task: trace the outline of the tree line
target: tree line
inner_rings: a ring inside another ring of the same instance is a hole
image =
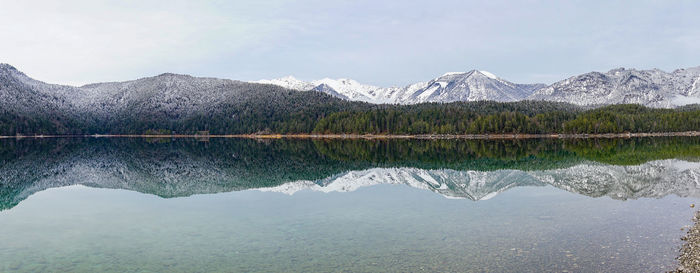
[[[410,135],[429,134],[457,135],[462,134],[542,134],[561,133],[584,134],[700,131],[700,107],[696,105],[672,109],[656,109],[633,104],[625,105],[613,105],[590,109],[564,103],[536,101],[527,101],[504,103],[486,101],[476,102],[428,103],[413,105],[378,105],[338,100],[316,92],[288,92],[274,97],[255,97],[237,104],[221,105],[213,109],[184,116],[175,116],[160,112],[143,111],[127,112],[112,117],[93,117],[88,114],[74,116],[63,114],[20,114],[0,110],[0,135],[131,134],[151,134],[155,132],[165,132],[181,134],[194,134],[203,130],[213,134],[404,134]]]
[[[558,109],[541,112],[528,112],[506,109],[490,113],[479,112],[464,108],[441,105],[418,110],[406,109],[377,109],[366,111],[344,112],[333,113],[317,122],[313,132],[327,134],[351,133],[356,134],[533,134],[567,133],[572,134],[586,134],[660,132],[700,131],[700,110],[692,107],[677,109],[655,109],[633,104],[631,105],[614,105],[588,110],[571,110],[565,111]]]

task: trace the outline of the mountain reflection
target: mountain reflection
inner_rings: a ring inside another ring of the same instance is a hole
[[[432,191],[448,197],[484,200],[513,187],[550,185],[572,192],[593,197],[607,196],[621,200],[647,197],[656,198],[671,194],[683,196],[700,196],[700,140],[696,138],[658,138],[559,140],[282,140],[217,139],[203,142],[192,139],[159,139],[151,142],[141,139],[78,138],[74,139],[0,139],[0,210],[12,208],[32,194],[46,189],[78,184],[94,187],[132,190],[164,197],[173,197],[251,189],[282,192],[290,194],[303,189],[322,191],[351,191],[363,186],[379,184],[403,184]]]

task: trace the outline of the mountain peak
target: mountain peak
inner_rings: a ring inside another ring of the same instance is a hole
[[[619,68],[615,68],[608,71],[608,73],[612,74],[626,71],[627,70],[623,67],[617,67]]]
[[[440,76],[441,77],[450,76],[457,75],[466,74],[469,72],[447,72]]]
[[[315,86],[310,83],[300,80],[290,75],[284,77],[268,80],[265,79],[256,81],[254,83],[266,84],[270,84],[280,86],[289,89],[297,90],[302,91],[310,90],[315,87]]]
[[[28,76],[24,73],[18,70],[18,69],[11,65],[6,63],[0,63],[0,76],[7,77],[24,82],[29,82],[33,80]]]
[[[15,67],[9,64],[5,63],[0,63],[0,70],[4,70],[3,71],[7,70],[18,71]]]
[[[477,70],[479,73],[489,78],[494,79],[498,79],[498,77],[494,74],[484,70]]]
[[[522,99],[543,86],[542,84],[515,84],[502,79],[485,70],[472,70],[468,72],[448,72],[429,81],[416,83],[402,87],[380,87],[363,84],[355,80],[344,78],[335,79],[325,78],[309,82],[300,81],[291,76],[272,80],[260,80],[255,83],[273,84],[296,90],[314,90],[347,100],[362,101],[373,103],[408,104],[427,102],[442,102],[488,100],[501,101],[514,101]]]
[[[439,78],[447,77],[464,76],[470,77],[471,76],[483,76],[492,79],[496,80],[499,79],[496,75],[487,71],[483,70],[472,70],[468,72],[449,72],[445,73],[441,76]]]
[[[287,75],[289,76],[285,76],[277,79],[279,80],[296,81],[301,81],[299,80],[293,76],[291,75]]]
[[[26,77],[26,74],[23,73],[13,66],[9,64],[5,63],[0,63],[0,73],[7,75],[12,75],[15,77],[19,76],[23,76]]]
[[[700,93],[696,92],[697,85],[700,78],[700,71],[689,68],[685,70],[676,70],[671,74],[658,69],[641,70],[619,67],[604,73],[595,71],[575,76],[555,83],[545,88],[540,89],[528,98],[532,100],[543,100],[568,102],[580,105],[636,104],[654,107],[674,107],[696,102]]]
[[[154,77],[157,78],[164,78],[162,77],[171,78],[187,78],[192,77],[192,76],[184,74],[179,74],[167,72],[165,73],[160,74]]]

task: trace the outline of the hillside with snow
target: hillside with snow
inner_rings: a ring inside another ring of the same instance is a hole
[[[672,107],[700,102],[700,67],[677,70],[671,73],[655,70],[614,69],[606,73],[592,72],[549,85],[512,83],[485,71],[451,72],[431,80],[402,87],[385,88],[364,84],[348,79],[328,79],[306,82],[290,77],[274,80],[250,82],[167,73],[129,81],[97,83],[80,86],[57,85],[35,80],[8,64],[0,64],[0,135],[141,134],[154,131],[191,133],[208,130],[213,134],[305,133],[317,131],[332,132],[364,132],[439,133],[463,134],[469,129],[474,133],[482,132],[498,133],[532,131],[562,132],[562,127],[519,119],[516,127],[503,123],[484,123],[476,127],[477,115],[498,112],[516,112],[534,115],[541,113],[572,113],[585,108],[579,106],[595,106],[611,104],[639,104],[654,107]],[[401,123],[379,122],[352,115],[377,109],[389,109],[400,112]],[[694,107],[687,107],[677,114],[683,122],[665,122],[660,130],[697,130],[694,115],[686,113]],[[606,131],[634,131],[644,124],[631,125]],[[464,104],[405,106],[433,102],[437,103],[468,102]],[[442,118],[436,118],[437,113],[450,113]],[[523,102],[504,105],[494,102]],[[567,122],[575,117],[567,117],[558,121]],[[636,123],[654,121],[633,119]],[[343,126],[328,126],[332,123]]]
[[[555,101],[587,106],[618,104],[639,104],[652,107],[673,107],[690,104],[700,103],[700,67],[679,69],[669,73],[659,70],[614,69],[604,73],[592,72],[568,78],[550,85],[538,84],[519,84],[508,81],[486,71],[474,70],[467,72],[450,72],[428,81],[415,83],[404,87],[381,87],[363,84],[351,79],[324,79],[306,82],[290,76],[278,79],[249,82],[166,73],[130,81],[88,84],[80,87],[45,83],[31,78],[8,64],[0,64],[0,106],[23,113],[34,112],[38,109],[49,109],[66,114],[82,114],[89,112],[107,116],[126,111],[149,109],[157,109],[176,116],[191,115],[198,112],[205,111],[223,103],[236,104],[242,100],[267,94],[268,90],[283,91],[279,87],[300,91],[318,91],[344,100],[383,104],[414,104],[432,102],[485,101],[510,102],[528,100]]]
[[[672,107],[690,104],[700,103],[700,66],[686,69],[679,69],[669,73],[657,69],[649,70],[641,70],[620,68],[611,70],[605,73],[592,72],[568,78],[536,91],[527,99],[566,102],[582,105],[633,104],[640,104],[653,107]]]
[[[416,83],[403,87],[381,87],[363,84],[351,79],[325,79],[308,82],[301,81],[291,76],[278,79],[256,81],[256,83],[272,84],[299,91],[315,90],[329,94],[342,99],[379,104],[383,103],[398,104],[413,104],[430,102],[481,101],[486,100],[504,102],[527,100],[539,100],[563,102],[587,106],[618,104],[639,104],[652,107],[672,107],[700,103],[700,66],[686,69],[679,69],[669,73],[657,69],[649,70],[641,70],[618,68],[605,73],[591,72],[560,81],[548,86],[544,84],[517,84],[503,79],[487,71],[474,70],[467,72],[450,72],[429,81]]]
[[[486,71],[473,70],[468,72],[449,72],[428,82],[420,82],[403,87],[381,87],[363,84],[351,79],[325,79],[308,82],[301,81],[291,76],[277,79],[256,81],[256,83],[272,84],[300,91],[314,90],[326,93],[343,99],[375,103],[404,104],[414,104],[428,102],[482,101],[494,101],[507,102],[523,100],[537,89],[543,88],[545,84],[516,84],[500,78]]]

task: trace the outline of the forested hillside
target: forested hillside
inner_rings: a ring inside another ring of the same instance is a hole
[[[343,100],[317,91],[296,91],[272,85],[172,74],[166,74],[132,81],[94,84],[78,87],[48,84],[30,78],[9,65],[0,65],[0,135],[9,136],[22,135],[142,134],[155,132],[160,133],[194,134],[199,131],[207,131],[211,134],[303,134],[307,133],[332,134],[417,134],[590,133],[659,132],[700,131],[700,107],[693,105],[675,109],[660,109],[634,105],[615,105],[592,109],[586,109],[569,103],[536,101],[502,102],[484,101],[416,104],[412,105],[373,104]]]
[[[314,129],[315,133],[362,133],[385,134],[488,134],[511,133],[534,134],[561,133],[583,133],[596,134],[605,133],[672,132],[700,130],[700,111],[695,107],[688,107],[677,109],[657,109],[636,105],[613,105],[590,110],[582,110],[564,105],[540,102],[493,103],[483,102],[465,103],[419,105],[414,107],[398,107],[387,109],[374,109],[366,111],[334,113],[319,121]]]
[[[435,103],[406,106],[390,105],[372,105],[361,103],[341,101],[320,93],[286,91],[274,94],[274,99],[263,101],[253,99],[234,105],[222,105],[211,111],[183,118],[174,118],[163,112],[148,112],[124,113],[120,118],[102,119],[85,118],[75,119],[59,115],[18,115],[0,111],[0,135],[77,134],[142,134],[151,132],[187,134],[193,134],[199,131],[208,131],[212,134],[302,134],[308,133],[325,134],[507,134],[583,133],[675,132],[700,130],[700,110],[692,107],[677,109],[656,109],[635,105],[617,105],[588,110],[583,110],[568,104],[544,102],[517,102],[511,103],[477,102],[441,104]]]

